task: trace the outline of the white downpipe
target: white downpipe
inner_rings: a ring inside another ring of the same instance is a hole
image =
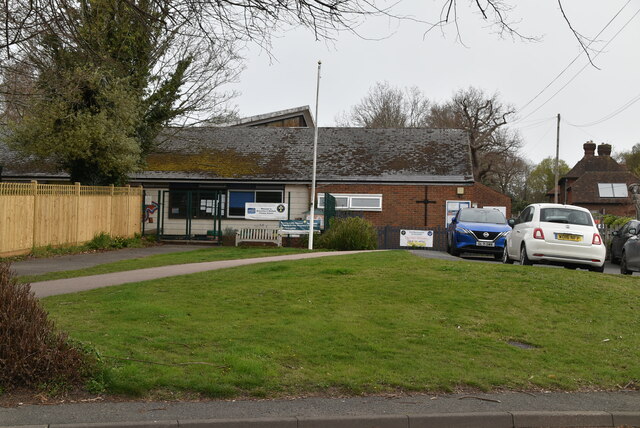
[[[314,142],[313,143],[313,156],[312,179],[311,191],[310,212],[310,221],[309,232],[308,249],[313,250],[314,226],[315,204],[316,172],[317,153],[318,131],[319,124],[318,119],[319,92],[320,84],[321,60],[318,61],[317,82],[316,102],[315,115]]]

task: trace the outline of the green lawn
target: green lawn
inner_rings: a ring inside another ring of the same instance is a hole
[[[304,249],[277,247],[244,247],[212,247],[182,252],[154,255],[142,258],[132,259],[98,265],[90,268],[70,271],[53,272],[39,275],[25,275],[18,278],[22,283],[93,275],[139,269],[170,265],[192,263],[260,257],[264,257],[299,253],[309,251]]]
[[[407,252],[395,251],[256,265],[145,282],[44,299],[44,304],[58,324],[74,338],[94,345],[110,366],[105,380],[108,392],[147,396],[162,393],[196,393],[212,397],[254,396],[269,397],[323,393],[376,393],[388,391],[448,391],[466,387],[484,389],[559,389],[614,388],[640,380],[638,353],[640,346],[640,283],[638,278],[548,268],[421,259]],[[511,340],[534,346],[524,350],[509,344]]]

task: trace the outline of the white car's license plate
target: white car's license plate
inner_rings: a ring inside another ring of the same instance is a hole
[[[494,247],[495,245],[496,244],[492,242],[488,242],[478,241],[477,244],[478,246],[489,247]]]
[[[558,233],[557,235],[557,239],[560,240],[570,241],[577,242],[581,242],[582,240],[582,236],[573,234],[568,234]]]

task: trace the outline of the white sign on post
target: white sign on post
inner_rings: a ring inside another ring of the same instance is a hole
[[[284,203],[245,203],[245,218],[255,220],[286,220],[288,216],[288,205]]]
[[[433,247],[433,230],[400,230],[400,247],[417,247],[428,248]]]

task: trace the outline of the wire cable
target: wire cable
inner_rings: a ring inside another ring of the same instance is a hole
[[[522,111],[540,96],[545,91],[563,75],[582,55],[584,53],[581,51],[555,78],[541,90],[530,100],[518,110]],[[594,41],[601,35],[618,16],[629,4],[632,0],[628,0],[620,9],[609,21],[595,37],[591,40],[587,46],[588,49]]]
[[[587,63],[567,82],[559,89],[552,95],[542,104],[530,113],[521,119],[523,120],[529,117],[539,110],[550,101],[559,93],[563,90],[574,80],[579,76],[584,69],[588,67],[590,63]],[[594,55],[593,59],[597,58],[602,51],[612,42],[616,39],[621,32],[632,22],[639,13],[640,15],[640,8],[634,14],[614,35],[604,46],[603,48]]]
[[[519,126],[518,127],[519,130],[530,129],[539,127],[547,124],[548,122],[557,120],[557,116],[553,116],[551,117],[550,117],[538,120],[535,122],[527,125],[523,125]]]
[[[579,127],[575,127],[575,129],[581,132],[589,138],[589,140],[593,141],[596,140],[596,136],[593,133],[589,132],[584,128]],[[565,120],[563,119],[561,119],[561,123],[574,127],[573,126]]]
[[[570,123],[571,122],[565,122],[569,125],[577,128],[588,127],[596,125],[602,123],[611,119],[624,111],[640,100],[640,93],[617,109],[602,118],[595,121],[584,124],[579,125]]]

